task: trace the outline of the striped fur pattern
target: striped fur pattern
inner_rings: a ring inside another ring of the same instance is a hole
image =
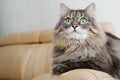
[[[95,4],[93,3],[83,10],[71,10],[63,4],[61,4],[61,17],[59,21],[54,30],[54,36],[53,45],[54,45],[53,49],[53,53],[52,57],[53,59],[52,68],[53,74],[61,74],[68,71],[75,69],[81,69],[83,68],[99,70],[108,73],[114,77],[119,78],[120,78],[120,39],[109,33],[105,33],[101,28],[99,24],[97,23],[94,12],[95,8]],[[83,18],[87,19],[87,22],[84,24],[80,24],[79,21],[82,17]],[[73,21],[69,24],[66,24],[65,21],[68,17]],[[74,29],[74,23],[78,25]]]

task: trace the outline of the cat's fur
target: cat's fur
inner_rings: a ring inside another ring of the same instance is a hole
[[[94,9],[95,9],[95,5],[96,4],[92,3],[86,9],[82,10],[71,10],[63,4],[61,4],[61,18],[54,30],[54,38],[53,45],[54,43],[53,52],[53,61],[52,68],[53,74],[60,74],[66,72],[70,70],[77,69],[93,69],[103,71],[110,74],[111,75],[116,78],[120,79],[120,39],[109,33],[105,33],[101,28],[101,27],[97,22],[95,18]],[[79,25],[78,20],[83,17],[87,18],[88,22],[85,24],[80,24]],[[63,21],[67,18],[65,17],[70,17],[73,21],[72,20],[72,24],[68,25]],[[78,26],[74,29],[72,26],[73,23],[76,23]]]

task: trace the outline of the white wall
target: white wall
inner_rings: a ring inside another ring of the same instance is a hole
[[[65,3],[67,5],[71,8],[75,8],[76,9],[81,8],[85,8],[89,3],[94,2],[96,3],[97,16],[99,21],[109,21],[114,22],[112,23],[116,26],[117,34],[119,37],[120,35],[120,4],[120,0],[0,0],[0,35],[15,33],[20,32],[33,31],[37,31],[48,28],[54,27],[59,18],[59,6],[61,2]]]

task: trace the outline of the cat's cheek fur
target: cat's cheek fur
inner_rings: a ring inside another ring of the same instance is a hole
[[[79,25],[75,30],[77,32],[74,32],[74,29],[71,27],[66,30],[68,32],[69,32],[67,36],[65,37],[68,39],[74,39],[83,40],[87,39],[87,35],[88,36],[86,31],[81,28],[80,27]]]

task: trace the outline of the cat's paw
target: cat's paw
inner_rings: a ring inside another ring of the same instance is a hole
[[[59,75],[63,73],[68,71],[69,69],[66,65],[62,64],[56,64],[58,65],[54,65],[52,70],[53,72],[53,74],[55,74]]]

